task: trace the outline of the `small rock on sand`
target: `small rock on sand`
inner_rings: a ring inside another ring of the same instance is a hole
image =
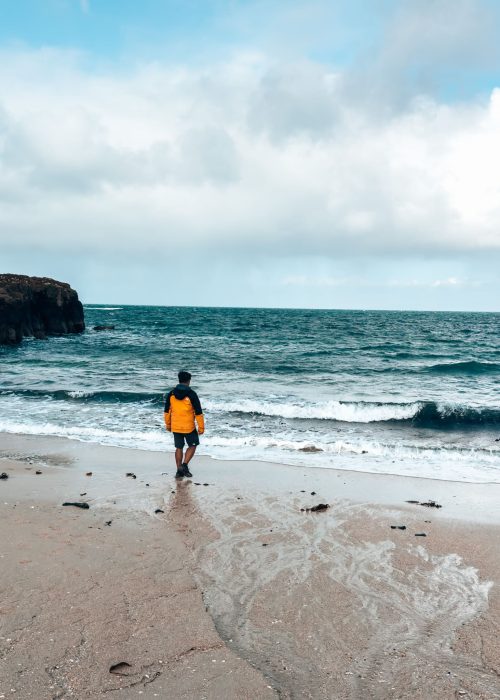
[[[310,508],[310,511],[313,512],[323,511],[329,508],[330,507],[329,504],[320,503]]]
[[[82,502],[65,502],[61,505],[66,506],[72,506],[77,507],[83,509],[89,509],[90,507],[88,503]]]
[[[407,500],[406,502],[410,504],[414,504],[433,508],[442,508],[442,505],[441,505],[436,502],[432,500],[430,500],[426,502],[420,502],[416,500]]]
[[[6,473],[4,472],[0,474],[0,480],[7,480],[9,477],[10,476]]]

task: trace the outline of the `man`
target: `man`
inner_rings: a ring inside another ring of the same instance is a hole
[[[204,418],[199,398],[196,393],[190,388],[191,374],[185,371],[180,371],[178,375],[179,384],[167,394],[164,411],[165,424],[168,431],[174,433],[175,457],[177,469],[175,478],[192,477],[188,466],[195,453],[196,448],[199,444],[199,435],[204,434]],[[185,455],[183,454],[185,442],[187,446]]]

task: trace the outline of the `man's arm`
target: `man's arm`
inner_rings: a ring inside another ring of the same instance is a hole
[[[192,389],[190,393],[190,398],[195,414],[195,420],[197,425],[198,431],[200,435],[204,433],[205,428],[204,417],[200,401],[198,395]]]
[[[165,424],[167,431],[171,432],[171,404],[170,400],[171,394],[173,392],[169,392],[166,397],[164,411],[164,418]]]

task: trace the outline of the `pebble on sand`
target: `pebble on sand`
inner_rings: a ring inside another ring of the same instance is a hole
[[[329,504],[320,503],[310,508],[301,508],[301,512],[316,512],[323,511],[329,508]]]

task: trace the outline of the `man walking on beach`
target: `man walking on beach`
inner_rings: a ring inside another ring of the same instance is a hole
[[[175,478],[192,477],[188,466],[195,453],[196,448],[199,444],[199,435],[204,434],[204,418],[199,398],[194,390],[190,389],[191,373],[181,370],[178,375],[179,384],[167,394],[164,411],[165,424],[168,431],[174,433],[175,457],[177,469]],[[184,455],[184,444],[188,446]]]

